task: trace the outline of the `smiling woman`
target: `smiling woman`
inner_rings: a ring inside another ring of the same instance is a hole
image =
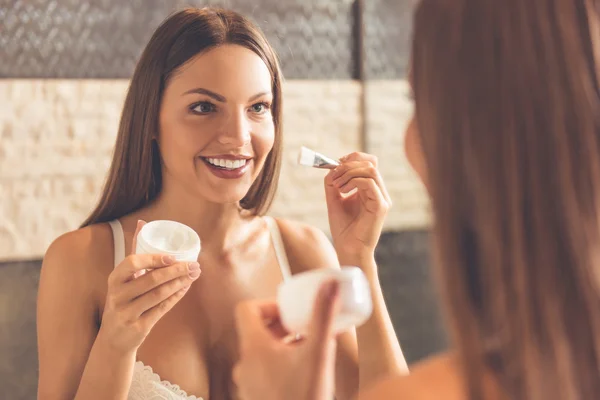
[[[339,268],[339,263],[361,266],[368,277],[373,294],[374,316],[360,330],[342,335],[339,340],[335,389],[338,399],[351,399],[361,385],[403,369],[404,362],[383,300],[373,254],[390,201],[372,156],[357,153],[346,157],[325,182],[334,247],[320,230],[299,223],[265,217],[277,185],[281,160],[281,75],[275,54],[261,32],[245,18],[231,11],[207,8],[185,10],[172,15],[156,31],[139,60],[126,97],[110,171],[98,205],[80,229],[55,239],[44,258],[38,299],[39,399],[50,399],[209,399],[235,399],[237,389],[232,381],[232,368],[238,357],[237,333],[234,328],[234,309],[242,299],[274,297],[279,284],[290,275],[321,267]],[[146,221],[171,220],[190,226],[203,242],[198,262],[184,263],[159,255],[135,254],[136,235]],[[341,195],[358,188],[354,196]]]
[[[213,156],[204,155],[199,158],[205,162],[211,172],[220,178],[229,179],[240,179],[249,169],[254,156],[250,155],[245,155],[242,150],[239,154],[224,154]],[[246,103],[253,103],[250,109],[257,116],[270,117],[272,121],[270,110],[273,95],[269,90],[250,97]],[[199,116],[207,116],[218,111],[217,107],[209,101],[204,100],[193,104],[189,107],[190,112]],[[207,96],[222,104],[223,109],[227,105],[228,101],[224,96],[203,88],[188,90],[185,94],[194,94],[202,96]],[[268,97],[270,101],[255,102],[262,97]],[[231,54],[244,48],[237,49],[233,48],[229,50]]]
[[[196,162],[200,156],[224,156],[223,149],[249,153],[243,156],[255,166],[239,189],[245,193],[239,205],[255,214],[263,214],[272,202],[279,174],[281,159],[281,72],[274,52],[260,31],[246,19],[233,13],[189,10],[174,15],[157,30],[143,53],[134,73],[123,111],[113,160],[107,183],[98,206],[82,226],[100,222],[107,222],[145,206],[155,200],[168,180],[163,178],[163,173],[173,172],[178,177],[186,181],[183,185],[193,192],[207,182]],[[180,159],[190,151],[202,152],[192,156],[198,180],[189,181],[192,169],[181,171],[186,161],[175,162],[172,157]],[[255,132],[253,128],[258,128],[259,153],[254,155],[248,132]],[[254,182],[253,188],[245,187],[249,182]],[[229,154],[236,158],[242,154]],[[203,190],[203,195],[213,196]]]
[[[278,169],[274,171],[274,166],[279,164],[281,142],[274,142],[281,135],[271,112],[272,103],[279,100],[280,94],[274,95],[271,73],[265,62],[253,51],[241,45],[228,43],[194,56],[170,80],[164,91],[159,120],[159,132],[156,142],[160,149],[164,173],[173,179],[164,179],[164,185],[179,185],[193,197],[202,197],[214,203],[228,202],[236,203],[246,195],[262,171],[270,152],[274,151],[272,165],[267,165],[263,174],[272,175],[271,185],[278,180]],[[258,194],[258,198],[250,202],[252,213],[262,213],[256,206],[267,200],[269,189],[266,185]],[[166,187],[163,193],[172,193]]]

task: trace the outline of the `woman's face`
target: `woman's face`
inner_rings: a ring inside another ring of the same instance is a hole
[[[215,203],[237,203],[244,197],[259,174],[274,143],[275,130],[271,107],[273,100],[271,77],[268,67],[259,56],[247,48],[236,45],[224,45],[198,55],[185,64],[173,76],[165,89],[160,109],[158,143],[162,159],[163,171],[163,184],[164,188],[177,187]]]

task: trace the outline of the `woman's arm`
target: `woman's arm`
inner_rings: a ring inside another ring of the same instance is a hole
[[[89,246],[91,234],[91,228],[67,234],[57,239],[49,248],[44,258],[41,273],[37,306],[37,323],[39,367],[38,399],[45,400],[73,398],[78,399],[126,399],[136,354],[125,354],[112,351],[98,335],[98,280],[101,276],[101,267],[95,268],[99,261],[106,260],[106,255],[93,253]],[[109,253],[108,258],[111,266],[111,258]],[[109,232],[107,237],[112,240]]]
[[[363,271],[371,271],[366,273],[370,286],[373,304],[373,312],[369,320],[363,325],[357,329],[361,390],[382,378],[408,373],[408,367],[392,324],[390,316],[385,303],[377,272],[377,266],[374,258],[362,260],[346,260],[343,264],[360,266]]]
[[[90,399],[127,399],[137,350],[153,327],[185,294],[190,286],[200,276],[199,263],[178,262],[173,258],[158,254],[130,255],[113,269],[112,252],[100,251],[112,247],[112,234],[108,232],[105,238],[92,237],[91,230],[101,231],[106,227],[89,227],[60,238],[50,247],[43,264],[38,301],[38,333],[40,370],[39,395],[41,399],[63,398]],[[102,316],[102,327],[98,330],[99,306],[103,300],[105,304]],[[140,220],[134,238],[139,231],[144,223]],[[148,272],[142,275],[137,275],[142,269]],[[98,273],[109,266],[110,270]],[[104,285],[107,290],[97,290]]]
[[[371,318],[355,332],[345,333],[339,337],[336,355],[335,382],[337,400],[351,399],[358,395],[358,391],[370,386],[376,381],[397,374],[406,372],[406,365],[386,307],[376,274],[366,274],[369,280],[373,297],[374,310]],[[333,247],[323,232],[315,228],[299,223],[281,220],[279,223],[287,253],[294,274],[318,268],[340,268],[340,263]],[[356,262],[341,259],[342,265],[354,265],[364,267]]]

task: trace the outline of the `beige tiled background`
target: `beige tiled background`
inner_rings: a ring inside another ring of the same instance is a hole
[[[60,234],[76,228],[93,206],[101,189],[110,159],[128,80],[0,80],[0,97],[5,101],[0,110],[0,232],[0,260],[36,259],[42,256],[50,242]],[[323,171],[296,166],[297,151],[303,144],[336,157],[359,149],[361,120],[367,118],[369,150],[380,158],[381,170],[394,204],[386,225],[387,230],[421,228],[427,226],[429,219],[426,197],[421,186],[406,163],[403,148],[404,129],[412,107],[406,96],[406,83],[402,81],[369,82],[365,89],[368,101],[367,113],[363,116],[359,108],[362,86],[357,81],[287,81],[284,91],[285,100],[284,117],[285,152],[279,193],[271,214],[305,221],[327,231],[327,222],[322,185]]]

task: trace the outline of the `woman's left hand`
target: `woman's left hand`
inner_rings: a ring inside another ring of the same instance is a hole
[[[236,321],[239,338],[240,358],[233,372],[233,378],[238,390],[238,394],[242,400],[331,400],[334,395],[334,372],[336,341],[333,330],[333,320],[337,310],[339,285],[334,281],[323,284],[315,301],[311,325],[306,337],[293,343],[286,343],[283,339],[289,335],[280,323],[278,308],[276,302],[248,301],[240,304],[236,310]]]
[[[325,178],[325,188],[327,201],[329,221],[333,242],[342,264],[354,263],[367,258],[372,258],[382,230],[385,217],[391,205],[391,200],[378,169],[378,162],[376,156],[357,152],[341,158],[339,166],[331,171]],[[349,195],[352,190],[357,190]]]

